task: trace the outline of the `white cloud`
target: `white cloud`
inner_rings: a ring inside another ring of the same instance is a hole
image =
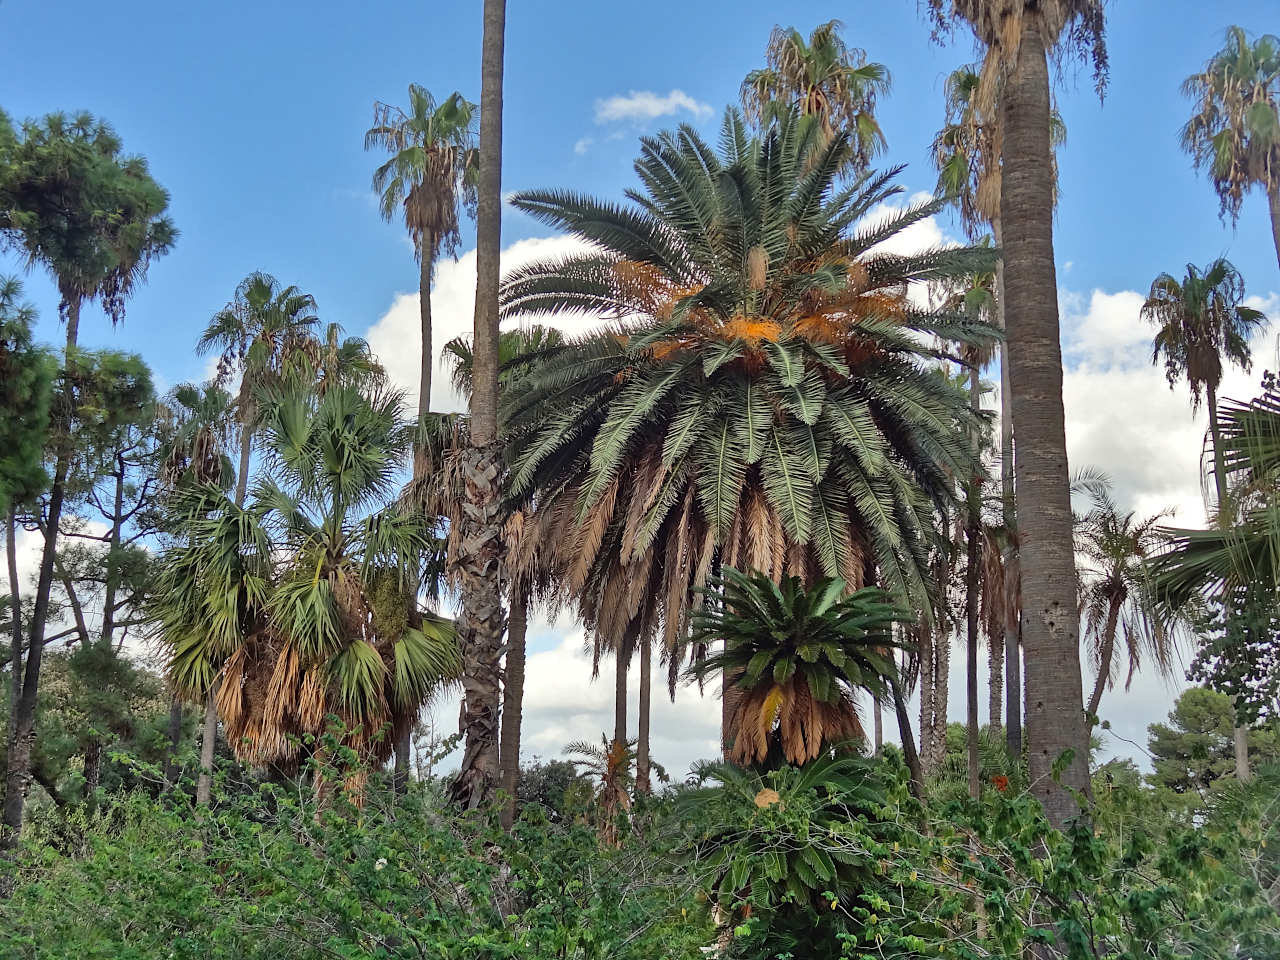
[[[587,136],[581,138],[574,143],[573,148],[574,153],[580,156],[586,154],[589,149],[595,142],[593,137]]]
[[[476,277],[476,251],[471,249],[455,260],[445,259],[438,263],[431,296],[433,352],[432,410],[449,412],[465,409],[465,399],[453,388],[441,359],[442,348],[449,340],[472,331]],[[416,409],[421,347],[419,295],[414,292],[396,295],[389,309],[365,334],[372,351],[384,365],[392,381],[408,393],[409,409]],[[561,257],[588,249],[582,241],[569,237],[523,239],[502,250],[501,261],[503,271],[540,259]],[[569,332],[578,332],[595,325],[595,319],[569,316],[539,320]]]
[[[624,95],[616,95],[595,101],[595,121],[599,124],[623,121],[642,121],[683,113],[687,113],[699,118],[710,116],[712,112],[710,105],[697,100],[677,88],[664,95],[649,91],[631,91]]]

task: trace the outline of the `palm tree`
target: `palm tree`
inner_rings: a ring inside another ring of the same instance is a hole
[[[431,289],[435,260],[441,252],[455,253],[459,240],[459,205],[474,209],[478,155],[475,143],[475,106],[456,91],[438,104],[427,89],[410,83],[408,110],[379,101],[375,102],[373,124],[365,134],[365,149],[383,149],[391,156],[373,172],[372,187],[379,196],[379,210],[388,223],[402,214],[420,266],[419,291],[420,300],[421,350],[418,410],[419,418],[430,409],[433,356],[432,344]]]
[[[959,211],[961,225],[971,239],[980,238],[989,227],[997,247],[1001,247],[1003,235],[1000,221],[1002,127],[999,100],[998,75],[984,83],[976,65],[965,65],[950,73],[945,84],[945,121],[932,146],[933,161],[938,170],[937,193],[951,198]],[[1007,742],[1013,755],[1021,756],[1021,653],[1017,620],[1005,622],[998,645],[996,633],[992,632],[992,723],[999,714],[997,672],[1004,674],[1008,721]],[[1008,531],[1014,528],[1014,446],[1009,379],[1008,344],[1001,344],[1001,485],[1003,524]],[[1055,108],[1050,117],[1055,203],[1057,198],[1056,149],[1065,143],[1067,129]],[[994,286],[995,323],[1004,332],[1003,259],[997,265]],[[1017,562],[1011,554],[1001,559],[1003,566]],[[1003,649],[1003,671],[997,663],[998,647]]]
[[[1047,54],[1061,42],[1092,59],[1099,91],[1104,86],[1107,67],[1102,0],[928,0],[935,27],[944,32],[964,23],[986,51],[980,77],[989,90],[999,90],[1001,142],[1001,216],[1004,280],[1012,422],[1017,445],[1015,476],[1020,518],[1022,576],[1030,770],[1034,790],[1052,823],[1061,826],[1079,811],[1074,795],[1088,790],[1087,750],[1079,653],[1079,617],[1075,608],[1071,509],[1062,399],[1062,366],[1053,237],[1052,115]],[[1060,779],[1052,776],[1057,761],[1070,750],[1070,757]]]
[[[461,588],[462,608],[457,630],[463,661],[463,706],[460,726],[465,738],[463,761],[452,791],[454,802],[468,810],[490,802],[499,778],[500,651],[503,628],[501,577],[503,514],[501,502],[502,451],[498,431],[498,362],[501,223],[502,103],[506,0],[483,0],[482,80],[477,229],[477,281],[473,327],[474,373],[470,409],[470,445],[460,460],[466,503],[460,549],[453,558]]]
[[[565,752],[580,775],[594,781],[596,810],[601,838],[606,844],[619,845],[618,817],[629,814],[631,806],[630,792],[634,785],[635,741],[619,740],[616,736],[611,740],[603,733],[599,747],[584,741],[574,741],[565,746]]]
[[[955,425],[968,420],[964,395],[944,379],[919,335],[959,341],[973,335],[963,315],[915,308],[906,293],[918,281],[960,276],[993,259],[990,250],[939,250],[906,257],[868,253],[878,243],[940,208],[938,202],[919,205],[870,228],[854,229],[872,208],[896,193],[892,172],[837,186],[850,150],[846,134],[827,139],[813,119],[789,114],[752,139],[739,113],[727,112],[719,157],[690,128],[645,140],[637,171],[646,188],[627,208],[560,191],[518,193],[514,205],[593,244],[593,252],[514,270],[504,281],[504,312],[513,318],[545,311],[621,314],[637,320],[582,338],[540,366],[505,404],[512,448],[512,495],[538,491],[541,538],[562,548],[564,584],[587,628],[605,647],[661,629],[672,691],[679,669],[678,645],[696,596],[715,563],[801,577],[840,576],[856,588],[874,577],[918,607],[926,602],[924,569],[935,504],[953,497],[951,478],[967,471],[968,447]]]
[[[874,587],[850,592],[842,579],[824,577],[807,590],[798,577],[785,577],[779,585],[765,573],[744,574],[725,567],[722,579],[713,581],[712,602],[693,615],[692,640],[707,646],[722,645],[719,652],[692,666],[691,673],[701,679],[714,674],[735,674],[740,693],[726,738],[731,742],[730,761],[770,769],[784,764],[801,765],[845,744],[864,745],[866,739],[854,698],[862,690],[889,695],[898,684],[896,666],[889,650],[898,645],[892,634],[893,624],[910,616]]]
[[[549,599],[551,591],[542,557],[545,552],[534,538],[522,537],[525,510],[515,509],[508,522],[506,532],[508,554],[509,602],[500,735],[500,785],[508,800],[502,814],[507,827],[514,822],[519,766],[528,607],[535,594]],[[500,380],[506,390],[543,357],[563,343],[561,332],[549,327],[530,325],[500,332],[498,347]],[[471,396],[475,360],[469,336],[449,340],[443,347],[443,355],[451,367],[452,386],[462,395]],[[461,505],[460,491],[436,492],[431,508],[450,518],[451,529],[458,528]],[[437,470],[431,483],[437,486],[451,475],[448,470]],[[445,442],[457,450],[453,429],[443,431]]]
[[[327,715],[337,715],[343,726],[337,736],[366,764],[383,762],[391,754],[395,730],[415,719],[422,703],[459,672],[452,624],[409,605],[419,583],[442,565],[428,525],[396,506],[382,507],[408,454],[413,428],[403,417],[401,395],[381,387],[368,393],[344,384],[320,394],[295,388],[273,389],[260,406],[269,479],[259,480],[247,508],[210,485],[185,491],[177,505],[184,542],[165,552],[161,585],[151,613],[169,652],[169,675],[179,689],[200,693],[216,686],[216,703],[237,758],[256,765],[290,765],[302,758],[303,737],[325,734]],[[358,792],[362,774],[347,784]]]
[[[817,117],[827,138],[839,131],[849,135],[855,161],[863,168],[886,147],[884,135],[875,117],[875,99],[889,91],[890,75],[883,63],[867,62],[865,50],[848,47],[841,36],[842,22],[835,19],[815,27],[807,41],[795,28],[774,27],[766,51],[767,67],[749,72],[741,87],[742,108],[755,122],[764,123],[773,104],[798,111],[803,115]]]
[[[1126,690],[1145,659],[1152,660],[1162,675],[1173,676],[1175,669],[1174,655],[1178,624],[1167,617],[1158,604],[1150,575],[1150,561],[1168,546],[1168,537],[1158,526],[1169,515],[1166,511],[1139,519],[1132,511],[1122,513],[1111,498],[1108,481],[1099,475],[1085,485],[1092,504],[1077,526],[1076,551],[1080,559],[1081,607],[1085,635],[1097,670],[1094,686],[1086,707],[1090,729],[1097,723],[1098,709],[1106,688],[1114,683],[1114,658],[1118,641],[1123,640],[1128,662]]]
[[[215,350],[219,352],[217,380],[220,385],[240,376],[236,407],[240,425],[239,468],[236,474],[235,505],[242,506],[248,489],[249,469],[254,434],[261,420],[259,397],[264,390],[297,373],[298,360],[314,350],[313,329],[318,323],[314,298],[292,285],[284,287],[270,275],[259,271],[249,275],[237,286],[233,299],[211,319],[197,342],[197,353],[204,354]],[[211,796],[213,751],[216,736],[217,712],[212,690],[207,691],[196,802],[207,806]]]
[[[1244,279],[1231,263],[1220,257],[1201,270],[1189,263],[1182,281],[1165,272],[1154,280],[1141,314],[1158,328],[1153,341],[1153,364],[1163,360],[1171,390],[1184,377],[1190,390],[1193,412],[1199,409],[1203,392],[1208,407],[1210,440],[1213,447],[1215,488],[1221,513],[1226,513],[1227,482],[1219,435],[1217,389],[1222,379],[1224,360],[1247,370],[1251,367],[1250,336],[1267,321],[1260,311],[1244,306]]]
[[[1250,335],[1267,322],[1264,313],[1243,305],[1244,278],[1230,262],[1220,257],[1201,270],[1189,263],[1182,281],[1165,272],[1154,280],[1141,314],[1158,328],[1153,341],[1153,364],[1163,360],[1171,390],[1184,377],[1190,389],[1193,413],[1199,408],[1202,392],[1208,408],[1218,520],[1223,527],[1229,525],[1232,515],[1219,423],[1217,389],[1222,379],[1224,360],[1248,370],[1251,365]],[[1241,781],[1249,779],[1247,730],[1237,726],[1235,738],[1237,772]]]
[[[1182,147],[1192,155],[1197,168],[1207,170],[1220,200],[1222,212],[1237,221],[1245,193],[1256,185],[1267,194],[1278,263],[1280,259],[1280,37],[1268,34],[1251,42],[1242,27],[1228,27],[1224,46],[1206,64],[1203,70],[1187,78],[1182,88],[1197,110],[1181,130]]]
[[[0,167],[0,244],[20,251],[28,266],[43,265],[52,275],[60,294],[59,312],[67,327],[65,362],[69,369],[77,349],[80,316],[84,303],[97,300],[115,324],[123,319],[127,300],[146,278],[151,261],[170,252],[178,233],[166,214],[169,195],[151,176],[145,158],[124,155],[122,142],[109,125],[84,112],[71,118],[55,113],[23,125],[20,137],[14,137],[7,117],[0,117],[0,138],[4,144],[5,161]],[[49,612],[61,518],[72,454],[70,443],[59,443],[45,509],[45,534],[29,626],[28,650],[21,680],[14,679],[14,730],[8,749],[1,847],[12,841],[21,829],[34,738],[45,630]],[[67,424],[75,415],[75,396],[69,375],[64,380],[59,416]]]

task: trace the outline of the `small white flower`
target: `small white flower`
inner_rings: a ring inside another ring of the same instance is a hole
[[[375,871],[379,871],[383,869],[387,866],[387,862],[386,858],[379,858],[375,863],[374,867]]]

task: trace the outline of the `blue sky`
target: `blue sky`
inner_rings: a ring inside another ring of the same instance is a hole
[[[53,110],[87,109],[109,120],[172,194],[172,215],[182,235],[173,254],[155,264],[117,332],[92,308],[82,322],[82,343],[140,351],[165,385],[203,376],[207,362],[191,352],[197,333],[246,273],[261,268],[316,295],[322,316],[360,334],[393,314],[398,295],[416,291],[417,271],[401,227],[380,221],[368,185],[375,158],[361,149],[374,99],[403,102],[408,82],[479,99],[480,0],[447,4],[226,2],[211,4],[136,1],[122,6],[75,0],[8,0],[0,5],[0,105],[18,120]],[[1148,511],[1171,501],[1195,511],[1199,427],[1148,366],[1134,299],[1158,272],[1227,254],[1263,302],[1280,306],[1280,284],[1263,197],[1250,196],[1236,231],[1218,221],[1216,198],[1175,143],[1188,109],[1178,84],[1217,48],[1230,22],[1254,32],[1280,31],[1273,2],[1131,2],[1109,5],[1110,87],[1100,105],[1087,70],[1063,76],[1057,92],[1069,139],[1060,154],[1061,198],[1056,237],[1069,369],[1067,404],[1073,467],[1093,462],[1116,474],[1121,499]],[[932,42],[915,0],[768,3],[744,0],[732,5],[651,0],[642,5],[511,0],[508,16],[504,188],[567,187],[617,198],[630,183],[637,136],[686,119],[712,134],[745,73],[761,63],[768,32],[780,19],[805,31],[834,16],[846,22],[845,38],[891,69],[894,90],[879,107],[890,149],[882,162],[908,165],[901,182],[911,191],[931,190],[934,180],[926,150],[942,117],[942,81],[951,69],[974,58],[967,34],[943,48]],[[551,658],[541,667],[548,678],[563,676],[574,632],[563,623],[538,627],[533,647]],[[35,272],[24,278],[45,340],[58,343],[56,295],[46,277]],[[1157,684],[1124,701],[1133,737],[1167,710],[1168,690]],[[595,732],[554,718],[582,715],[551,705],[543,719],[547,744]],[[504,217],[504,246],[547,233],[516,212]],[[0,256],[0,272],[20,271],[16,258]],[[454,324],[469,324],[469,308],[455,305]],[[955,237],[957,228],[944,217],[936,230]],[[643,117],[645,103],[674,112]],[[462,250],[474,246],[468,224]]]

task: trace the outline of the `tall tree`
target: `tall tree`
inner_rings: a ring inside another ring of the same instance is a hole
[[[481,120],[477,228],[477,280],[473,327],[474,372],[471,402],[470,445],[461,462],[465,491],[464,528],[456,563],[463,601],[457,632],[463,663],[463,700],[461,724],[465,744],[461,767],[453,788],[453,800],[466,810],[485,805],[492,799],[499,778],[500,652],[504,625],[501,584],[502,536],[504,520],[500,503],[502,487],[502,451],[498,433],[498,361],[501,222],[502,109],[506,0],[484,0],[483,13]]]
[[[1053,241],[1053,165],[1050,84],[1047,54],[1061,44],[1092,59],[1100,92],[1107,72],[1102,0],[928,0],[934,23],[942,32],[967,23],[985,51],[981,82],[999,91],[1002,134],[1000,203],[1012,421],[1016,440],[1015,479],[1018,497],[1030,772],[1034,790],[1054,825],[1064,825],[1079,809],[1071,791],[1086,793],[1089,785],[1081,671],[1079,621],[1074,592],[1071,509],[1062,394],[1063,375]],[[1060,758],[1068,758],[1060,778],[1052,776]]]
[[[1198,410],[1203,395],[1208,411],[1218,523],[1226,528],[1233,520],[1219,424],[1217,390],[1221,381],[1225,360],[1248,370],[1251,364],[1250,335],[1266,322],[1265,314],[1243,305],[1245,290],[1243,277],[1230,262],[1220,257],[1202,270],[1188,263],[1185,276],[1180,280],[1170,274],[1161,274],[1153,282],[1141,314],[1158,328],[1153,341],[1153,364],[1163,360],[1171,390],[1183,378],[1190,389],[1193,412]],[[1249,780],[1248,741],[1244,728],[1238,728],[1235,736],[1237,773],[1240,780]]]
[[[1188,77],[1182,88],[1196,111],[1181,130],[1181,143],[1192,156],[1196,167],[1207,171],[1221,202],[1221,212],[1236,222],[1246,193],[1256,185],[1267,195],[1277,259],[1280,263],[1280,37],[1265,34],[1251,43],[1245,31],[1237,25],[1227,28],[1225,44],[1206,64],[1201,71]]]
[[[235,504],[242,507],[247,494],[254,435],[262,419],[261,398],[264,390],[278,386],[314,352],[314,330],[318,323],[314,298],[293,285],[283,286],[271,275],[258,271],[247,276],[237,287],[232,300],[212,318],[195,345],[198,353],[218,352],[218,384],[228,384],[239,378],[235,412],[240,423],[239,466],[236,475]],[[217,713],[212,686],[205,691],[205,714],[203,724],[200,772],[197,783],[197,802],[202,805],[210,803]]]
[[[0,243],[19,251],[29,265],[47,268],[57,286],[67,333],[61,398],[56,408],[64,437],[75,414],[74,366],[82,307],[97,300],[114,324],[123,319],[128,298],[145,278],[152,260],[170,251],[177,233],[167,215],[168,194],[150,175],[145,158],[123,155],[121,140],[109,126],[84,112],[72,118],[54,112],[40,121],[26,121],[17,137],[5,136],[4,162],[0,167]],[[0,842],[10,842],[21,828],[39,694],[40,668],[66,483],[70,466],[71,446],[66,442],[58,448],[44,516],[45,535],[32,612],[21,691],[15,702],[16,727],[9,751],[3,824],[7,834]],[[0,116],[0,127],[10,131],[9,118]]]
[[[842,22],[833,19],[814,28],[807,41],[796,28],[774,27],[766,49],[767,67],[750,72],[741,85],[742,108],[750,118],[763,124],[774,105],[797,110],[803,115],[816,117],[828,139],[838,131],[848,135],[852,150],[851,159],[863,168],[886,147],[885,137],[875,115],[876,98],[889,92],[890,74],[883,64],[867,61],[866,51],[848,47],[841,36]]]
[[[420,268],[419,285],[421,350],[418,407],[419,418],[430,409],[433,360],[431,302],[431,287],[435,262],[440,253],[455,253],[459,240],[459,205],[475,209],[478,154],[475,144],[475,106],[456,91],[438,104],[428,90],[416,84],[410,84],[408,110],[379,101],[373,105],[373,124],[365,134],[365,148],[385,150],[391,156],[375,170],[371,184],[379,196],[379,211],[388,222],[401,215],[412,240]]]
[[[1168,537],[1158,526],[1169,515],[1164,512],[1139,518],[1132,511],[1122,512],[1112,499],[1107,478],[1095,475],[1085,487],[1092,504],[1079,520],[1076,543],[1080,563],[1081,607],[1085,635],[1097,674],[1086,707],[1090,729],[1097,722],[1099,706],[1105,690],[1114,683],[1117,647],[1123,642],[1127,661],[1126,690],[1145,660],[1151,662],[1166,679],[1176,675],[1175,654],[1180,625],[1158,604],[1150,570],[1150,561],[1168,545]]]
[[[915,283],[959,277],[995,260],[989,249],[932,250],[904,257],[876,255],[871,248],[941,207],[941,201],[913,207],[863,233],[853,227],[896,190],[893,171],[839,184],[850,150],[844,133],[827,139],[814,120],[789,112],[754,137],[737,111],[727,111],[718,153],[689,128],[644,140],[636,171],[645,188],[625,207],[562,191],[524,192],[513,200],[518,207],[591,243],[592,250],[571,258],[535,263],[507,275],[503,308],[510,317],[575,311],[636,317],[635,322],[587,335],[539,367],[504,404],[512,437],[512,492],[538,491],[541,537],[562,551],[566,587],[587,627],[606,647],[660,628],[674,689],[690,610],[715,563],[808,579],[837,575],[856,588],[873,578],[917,607],[926,603],[927,546],[937,504],[950,501],[969,460],[962,427],[970,415],[962,392],[942,376],[922,338],[964,339],[972,334],[962,313],[917,309],[906,294]],[[728,682],[726,714],[732,714],[733,683]]]

